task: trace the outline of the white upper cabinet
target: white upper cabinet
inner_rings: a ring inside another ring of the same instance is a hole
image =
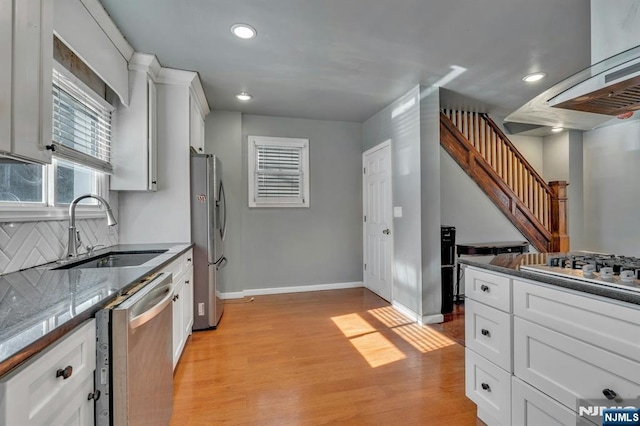
[[[18,1],[0,0],[0,54],[2,58],[0,65],[0,152],[29,161],[44,164],[51,163],[51,152],[45,147],[51,144],[52,128],[52,91],[53,23],[52,2],[48,0],[24,0]]]
[[[192,92],[190,99],[190,145],[194,151],[200,154],[205,153],[205,129],[204,116],[196,96]]]
[[[160,69],[160,66],[155,56],[135,52],[129,64],[129,97],[130,103],[128,107],[121,105],[113,114],[113,129],[111,151],[114,173],[110,181],[111,190],[155,191],[157,187],[157,97],[155,80]]]

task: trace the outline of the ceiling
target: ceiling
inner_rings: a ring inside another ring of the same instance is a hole
[[[321,0],[102,0],[104,7],[136,51],[156,54],[162,66],[199,71],[211,109],[238,111],[252,114],[363,122],[417,84],[438,84],[457,94],[451,99],[471,99],[477,109],[504,116],[518,108],[549,87],[590,64],[589,0],[446,0]],[[231,34],[230,27],[238,22],[251,24],[259,33],[254,40],[239,40]],[[534,71],[545,71],[548,77],[536,84],[525,84],[520,78]],[[234,96],[244,90],[255,97],[247,104],[236,100]]]

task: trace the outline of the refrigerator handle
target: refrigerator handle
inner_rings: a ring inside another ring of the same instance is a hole
[[[224,241],[225,239],[227,227],[227,221],[226,200],[225,193],[223,184],[224,183],[220,182],[220,204],[222,204],[222,209],[223,209],[222,213],[223,223],[222,222],[220,231],[222,240]]]
[[[226,257],[222,257],[216,266],[216,270],[219,270],[225,267],[227,263],[227,259]]]

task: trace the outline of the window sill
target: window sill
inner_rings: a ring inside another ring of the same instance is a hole
[[[11,222],[53,221],[69,220],[68,208],[62,207],[0,207],[0,223]],[[76,210],[76,219],[84,219],[101,218],[105,217],[104,211],[99,208],[84,208],[78,207]]]

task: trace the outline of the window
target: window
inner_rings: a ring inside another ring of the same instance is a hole
[[[45,166],[23,163],[9,158],[0,158],[0,204],[5,210],[15,207],[21,208],[28,207],[38,208],[63,207],[68,206],[75,197],[82,194],[91,193],[107,196],[107,175],[112,169],[110,161],[111,106],[60,65],[56,64],[53,74],[53,112],[52,143],[54,147],[52,164]],[[93,199],[85,199],[80,204],[98,207],[98,202]],[[44,216],[52,217],[49,211]]]
[[[309,207],[309,139],[286,138],[255,136],[248,136],[249,162],[249,207]]]
[[[0,158],[0,203],[15,203],[31,205],[45,204],[44,166],[23,163],[7,158]]]

